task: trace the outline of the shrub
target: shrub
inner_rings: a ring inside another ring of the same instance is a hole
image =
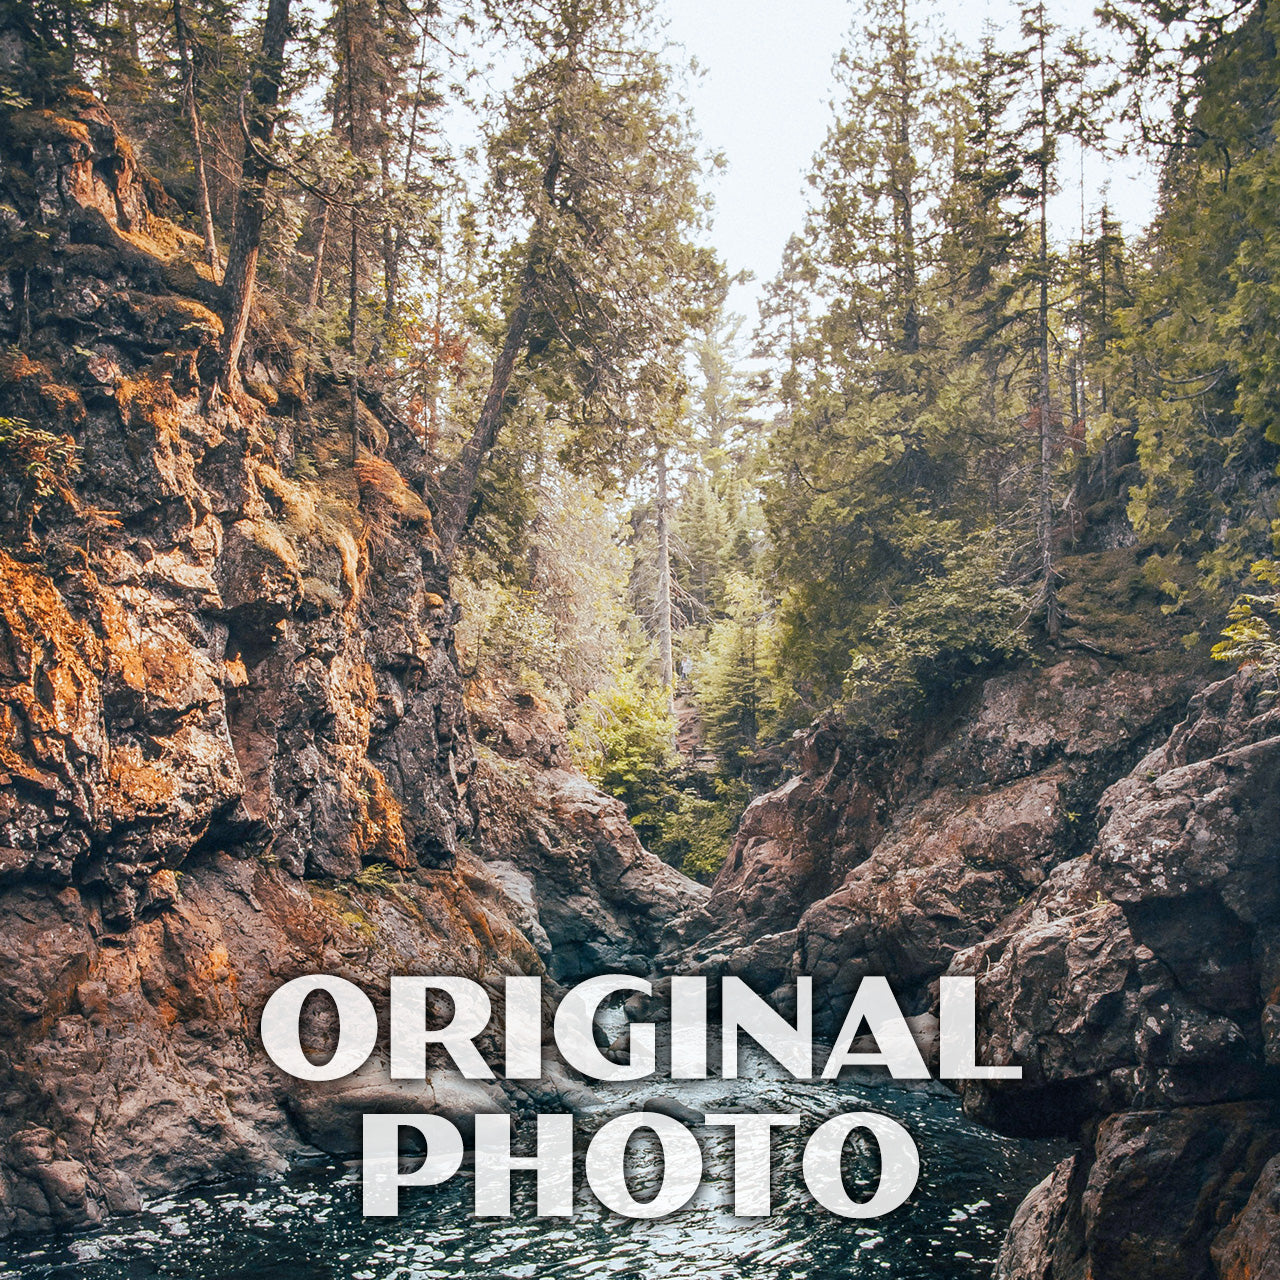
[[[58,435],[30,425],[25,420],[0,417],[0,465],[6,480],[16,487],[11,518],[21,523],[28,535],[34,519],[48,502],[58,500],[75,509],[76,499],[70,483],[79,465],[75,440],[70,435]]]
[[[1254,579],[1273,588],[1269,593],[1247,593],[1239,596],[1227,614],[1228,624],[1222,632],[1223,638],[1212,650],[1212,656],[1217,660],[1234,663],[1238,666],[1255,665],[1272,670],[1280,668],[1280,641],[1276,634],[1275,623],[1280,617],[1280,563],[1273,561],[1259,561],[1252,564],[1251,573]]]
[[[775,615],[759,584],[746,575],[731,571],[726,578],[726,616],[712,623],[704,653],[696,665],[694,675],[696,698],[704,725],[706,743],[727,770],[734,774],[778,721],[779,694],[776,657],[777,641]]]
[[[577,710],[570,740],[576,760],[593,782],[626,804],[634,826],[655,828],[662,799],[672,789],[668,773],[674,761],[675,724],[665,688],[643,686],[633,671],[622,671],[611,686],[588,696]]]
[[[676,791],[658,822],[659,837],[650,848],[666,861],[680,868],[684,874],[703,883],[710,883],[723,865],[742,814],[751,798],[750,788],[740,780],[716,778],[714,783],[715,797],[708,798],[691,791]]]
[[[989,542],[981,542],[947,555],[942,572],[924,579],[904,602],[882,611],[870,626],[866,643],[854,652],[843,690],[850,724],[893,737],[903,721],[924,713],[958,685],[1027,651],[1028,641],[1020,626],[1029,611],[1025,594],[1015,588],[1000,585],[998,552]]]

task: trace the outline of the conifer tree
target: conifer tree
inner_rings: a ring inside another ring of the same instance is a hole
[[[945,376],[932,349],[943,314],[928,303],[940,240],[937,221],[953,158],[953,67],[950,53],[932,37],[921,37],[904,0],[872,0],[837,70],[841,90],[835,122],[816,160],[811,181],[816,194],[801,262],[791,265],[790,276],[811,282],[821,310],[798,343],[772,320],[784,384],[794,386],[794,407],[774,428],[766,503],[778,571],[788,587],[784,610],[787,651],[796,666],[817,674],[829,697],[843,679],[853,647],[897,586],[928,570],[955,530],[947,499],[964,468],[963,451],[943,402]],[[776,298],[782,302],[795,287],[779,280]]]
[[[250,89],[241,99],[252,98],[252,107],[245,133],[245,145],[233,232],[223,281],[225,325],[219,380],[222,391],[234,391],[240,386],[239,359],[247,331],[253,299],[267,200],[267,183],[272,169],[267,154],[275,129],[275,109],[279,101],[284,72],[284,54],[289,32],[289,0],[268,0],[260,53]]]
[[[604,474],[632,468],[648,449],[644,411],[670,381],[690,322],[699,310],[698,284],[714,277],[712,258],[688,239],[701,213],[697,163],[683,117],[671,106],[667,70],[638,36],[642,16],[635,0],[558,0],[547,8],[520,17],[531,63],[505,101],[501,126],[490,140],[489,216],[499,225],[524,228],[508,256],[506,324],[498,338],[488,389],[471,432],[439,481],[437,529],[446,555],[451,555],[469,521],[477,479],[507,417],[509,392],[521,359],[566,407],[571,387],[579,402],[563,455],[569,464]]]

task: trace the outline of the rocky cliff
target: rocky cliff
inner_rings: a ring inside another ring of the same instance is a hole
[[[1103,826],[1090,851],[1055,868],[1043,886],[984,941],[954,958],[953,971],[980,975],[981,1018],[990,1051],[1022,1062],[1025,1076],[1017,1089],[969,1081],[964,1100],[968,1110],[1005,1131],[1082,1137],[1081,1149],[1027,1198],[1011,1230],[998,1272],[1009,1280],[1074,1280],[1088,1276],[1191,1280],[1213,1275],[1238,1280],[1278,1275],[1280,1136],[1280,719],[1273,679],[1246,672],[1197,694],[1174,733],[1102,797]]]
[[[1272,679],[1248,672],[1217,684],[1185,650],[1144,584],[1137,550],[1120,548],[1076,559],[1067,647],[959,694],[930,721],[891,741],[869,742],[828,716],[798,743],[802,773],[751,805],[708,902],[672,924],[667,945],[690,950],[711,968],[742,974],[785,1002],[795,973],[813,974],[820,1006],[835,1004],[866,974],[888,974],[911,1013],[934,1007],[937,977],[947,971],[977,976],[984,1059],[1022,1063],[1022,1082],[968,1082],[963,1100],[969,1113],[1010,1134],[1076,1138],[1081,1149],[1027,1198],[1009,1234],[997,1273],[1005,1280],[1239,1280],[1280,1275],[1280,1072],[1280,717]]]
[[[1097,803],[1104,789],[1164,737],[1203,678],[1193,665],[1156,651],[1117,656],[1079,650],[1001,674],[961,693],[934,718],[893,740],[872,740],[848,730],[836,714],[819,721],[796,745],[801,773],[750,805],[707,903],[672,926],[670,945],[690,949],[705,964],[745,974],[766,990],[785,985],[796,971],[811,974],[836,1008],[865,974],[892,974],[904,1006],[917,1013],[929,1008],[938,978],[958,950],[977,943],[1069,855],[1087,849],[1098,827]]]
[[[0,761],[0,1231],[84,1226],[149,1194],[234,1173],[274,1171],[305,1149],[353,1150],[358,1114],[382,1105],[460,1113],[521,1102],[447,1077],[392,1088],[375,1068],[336,1088],[303,1087],[271,1068],[256,1039],[261,1005],[279,982],[303,972],[337,972],[380,994],[389,971],[578,975],[594,967],[642,963],[667,915],[695,904],[702,891],[640,848],[621,808],[568,769],[553,728],[508,731],[500,750],[477,748],[451,645],[454,608],[430,524],[422,443],[375,400],[360,404],[366,451],[350,466],[340,388],[322,378],[308,399],[299,354],[282,323],[264,309],[250,332],[245,399],[210,403],[209,373],[221,327],[218,295],[194,238],[165,218],[167,202],[95,99],[76,92],[55,108],[6,109],[0,141]],[[321,1009],[307,1029],[320,1049],[328,1031]],[[12,71],[19,51],[5,45],[0,70]]]

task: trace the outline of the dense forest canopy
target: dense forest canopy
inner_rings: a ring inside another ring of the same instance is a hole
[[[753,318],[728,313],[729,277],[710,246],[709,198],[715,167],[682,103],[679,58],[643,0],[337,0],[314,7],[275,0],[3,0],[3,29],[24,47],[0,87],[0,110],[12,121],[88,84],[122,124],[154,179],[203,247],[188,264],[218,295],[226,335],[203,380],[209,398],[268,395],[253,372],[259,352],[284,330],[305,354],[304,395],[286,466],[317,479],[385,453],[369,405],[405,421],[421,455],[391,459],[420,483],[465,610],[459,636],[468,675],[518,684],[564,709],[584,764],[627,803],[644,837],[665,856],[707,875],[753,785],[769,778],[791,731],[833,707],[872,736],[890,734],[977,674],[1045,648],[1106,646],[1076,587],[1089,575],[1114,576],[1121,555],[1158,599],[1178,643],[1227,658],[1272,661],[1280,385],[1276,4],[1113,0],[1089,17],[1054,3],[1024,3],[1017,24],[964,45],[930,25],[928,4],[859,0],[834,68],[832,125],[809,171],[809,208]],[[1158,215],[1142,237],[1126,238],[1102,191],[1079,189],[1080,224],[1064,238],[1048,216],[1082,149],[1145,148],[1160,164]],[[38,424],[4,422],[0,443],[10,466],[39,446]]]

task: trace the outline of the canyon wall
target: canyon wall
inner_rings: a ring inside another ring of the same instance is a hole
[[[996,1272],[1002,1280],[1239,1280],[1280,1275],[1280,876],[1280,718],[1274,678],[1248,671],[1217,683],[1184,649],[1143,579],[1135,550],[1078,557],[1076,574],[1108,572],[1106,592],[1128,620],[1124,637],[1079,590],[1065,648],[957,695],[931,719],[891,741],[869,742],[829,715],[796,743],[803,772],[750,807],[709,900],[671,925],[667,945],[715,970],[740,974],[786,1003],[795,974],[813,975],[816,1006],[837,1013],[862,975],[888,974],[907,1010],[929,1017],[943,972],[976,976],[982,1060],[1022,1064],[1021,1082],[966,1082],[963,1101],[969,1114],[1011,1135],[1077,1139],[1080,1149],[1027,1197],[1011,1229]]]
[[[301,354],[269,306],[253,318],[243,398],[211,395],[221,304],[198,241],[164,216],[168,204],[98,102],[76,92],[60,107],[11,113],[0,146],[0,449],[0,933],[0,1231],[80,1227],[196,1180],[276,1170],[307,1151],[355,1151],[360,1113],[381,1108],[454,1114],[529,1104],[529,1096],[440,1074],[420,1085],[388,1082],[380,1060],[340,1086],[305,1086],[272,1068],[256,1037],[260,1009],[273,988],[298,973],[334,972],[383,994],[388,972],[457,973],[498,985],[503,973],[545,973],[558,980],[620,965],[643,967],[666,917],[697,902],[704,891],[641,849],[621,807],[571,770],[556,724],[513,702],[473,709],[495,745],[478,747],[452,644],[455,609],[422,494],[427,464],[419,438],[374,398],[360,404],[363,452],[351,467],[345,388],[321,377],[308,397]],[[331,1031],[323,1004],[308,1006],[306,1036],[321,1052]],[[576,1086],[552,1066],[542,1090],[570,1098]]]

